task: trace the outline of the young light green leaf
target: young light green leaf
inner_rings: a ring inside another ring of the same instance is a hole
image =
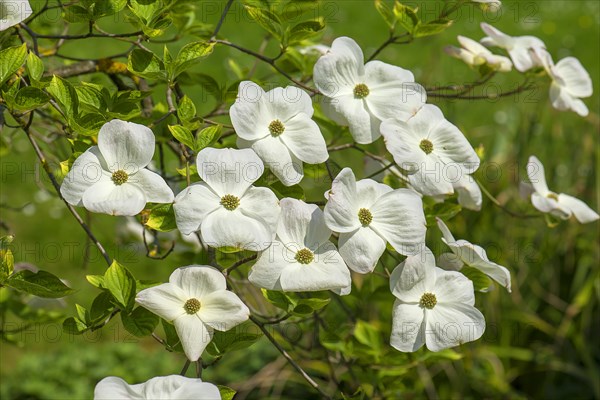
[[[300,185],[286,186],[278,180],[274,182],[269,185],[272,190],[282,198],[289,197],[302,200],[305,200],[305,194],[303,189]]]
[[[212,53],[215,43],[213,42],[198,41],[198,42],[189,43],[182,48],[178,54],[174,62],[175,67],[174,67],[172,79],[173,79],[202,59],[206,57]]]
[[[88,328],[86,324],[82,321],[73,317],[69,317],[63,321],[63,331],[68,334],[73,335],[80,335],[84,333]]]
[[[168,125],[169,130],[175,139],[176,139],[181,143],[193,149],[195,145],[195,141],[193,135],[190,130],[180,125]]]
[[[27,56],[27,44],[23,44],[19,46],[10,47],[0,51],[0,86],[21,67],[25,61],[25,59]]]
[[[231,388],[226,386],[218,385],[217,384],[221,398],[221,400],[233,400],[234,397],[237,392]]]
[[[98,288],[103,288],[104,286],[104,276],[100,275],[86,275],[86,278],[89,283]]]
[[[296,44],[302,41],[318,34],[326,27],[321,21],[304,21],[292,27],[289,33],[289,38],[288,40],[290,45]]]
[[[92,324],[103,320],[110,315],[114,308],[114,304],[112,302],[112,296],[108,291],[103,291],[94,299],[90,308],[89,314],[90,320]]]
[[[67,117],[71,117],[78,114],[78,100],[76,92],[70,82],[58,76],[54,75],[50,83],[46,89],[49,94],[58,102]]]
[[[276,39],[281,40],[282,36],[282,31],[281,22],[278,16],[273,13],[265,8],[259,7],[252,5],[245,4],[244,6],[246,10],[252,19],[256,21],[261,27],[273,35]]]
[[[29,270],[23,270],[16,273],[12,274],[6,282],[7,285],[17,290],[40,297],[49,298],[60,298],[71,294],[75,291],[66,285],[57,277],[46,271],[41,270],[37,272],[33,272]]]
[[[416,12],[416,9],[405,5],[400,2],[401,1],[396,0],[393,9],[393,13],[396,21],[410,33],[412,33],[415,27],[419,24],[420,20]]]
[[[186,122],[192,120],[196,115],[196,108],[192,100],[185,94],[180,100],[177,109],[177,113],[180,119]]]
[[[390,29],[394,28],[396,22],[396,18],[394,14],[388,4],[383,0],[374,0],[375,7],[378,12],[382,17]]]
[[[424,24],[420,23],[416,26],[413,34],[415,38],[429,36],[438,34],[442,32],[452,25],[453,21],[445,19],[433,21]]]
[[[176,229],[176,225],[174,213],[172,204],[161,204],[152,208],[145,224],[148,228],[163,232],[167,232]]]
[[[220,125],[214,125],[206,128],[197,133],[195,144],[193,148],[196,153],[212,144],[217,141],[221,134],[222,126]]]
[[[135,280],[127,269],[114,260],[110,267],[106,271],[104,275],[104,286],[108,289],[120,306],[128,310],[132,305],[135,294]]]
[[[42,77],[44,69],[43,63],[39,57],[32,52],[30,52],[27,58],[26,65],[27,74],[32,80],[37,81]]]

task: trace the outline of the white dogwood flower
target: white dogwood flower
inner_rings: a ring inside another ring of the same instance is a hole
[[[407,70],[378,61],[370,61],[365,65],[362,50],[355,41],[347,37],[339,37],[332,43],[331,50],[318,60],[314,68],[314,82],[325,98],[322,104],[323,111],[338,124],[348,126],[355,141],[362,144],[371,143],[380,137],[380,122],[390,117],[405,120],[417,112],[426,100],[426,93],[423,87],[415,83],[413,74]]]
[[[311,119],[314,112],[310,96],[301,89],[291,86],[284,88],[279,87],[265,93],[263,89],[253,82],[245,81],[240,83],[236,102],[230,107],[230,117],[238,137],[237,145],[241,148],[252,148],[283,184],[289,186],[299,183],[303,177],[303,162],[311,164],[317,164],[325,162],[329,157],[325,141],[317,124]]]
[[[473,66],[488,65],[491,69],[506,73],[512,69],[512,63],[509,58],[494,54],[481,44],[469,38],[462,36],[458,36],[458,40],[461,45],[461,49],[453,46],[447,46],[445,49],[446,53],[456,58],[460,59],[468,65]]]
[[[520,36],[512,37],[500,31],[487,23],[481,23],[481,28],[488,36],[483,38],[480,42],[486,46],[496,46],[507,50],[512,61],[516,69],[520,72],[524,72],[535,67],[542,66],[541,62],[536,55],[536,50],[545,49],[545,45],[543,41],[536,37],[532,36]]]
[[[270,189],[263,187],[255,187],[251,185],[264,173],[264,164],[252,149],[224,149],[204,148],[197,156],[197,170],[203,182],[192,184],[176,196],[174,204],[174,212],[178,229],[185,235],[199,231],[204,243],[216,248],[223,247],[258,251],[268,247],[274,237],[280,210],[278,199]]]
[[[98,146],[92,146],[75,160],[61,187],[61,194],[68,203],[77,206],[83,206],[90,211],[107,214],[133,216],[143,210],[147,202],[160,203],[171,203],[175,195],[162,177],[146,168],[152,159],[155,148],[155,138],[153,132],[145,126],[115,119],[103,125],[98,134]]]
[[[361,273],[367,273],[373,271],[388,242],[392,245],[397,252],[404,255],[413,254],[418,251],[425,241],[425,220],[421,198],[417,193],[409,189],[395,189],[367,178],[356,182],[354,174],[350,168],[344,168],[333,181],[331,190],[326,193],[327,201],[324,212],[326,225],[332,230],[339,233],[339,251],[344,260],[352,270]]]
[[[212,338],[214,330],[226,331],[245,321],[249,318],[249,310],[236,294],[226,289],[226,280],[222,273],[210,266],[198,265],[193,265],[176,269],[169,278],[169,282],[140,291],[135,298],[137,303],[169,322],[173,323],[187,358],[191,361],[197,361]]]
[[[534,207],[542,212],[551,214],[562,219],[569,219],[573,214],[580,223],[588,223],[598,220],[600,216],[582,201],[574,197],[562,193],[558,194],[549,190],[547,184],[545,177],[544,165],[534,156],[530,156],[527,168],[527,172],[530,182],[533,187],[533,193],[531,193],[531,201]]]
[[[588,108],[580,98],[590,97],[593,92],[592,81],[589,74],[582,65],[579,60],[573,57],[567,57],[559,60],[555,65],[550,54],[544,50],[537,50],[537,56],[542,62],[544,68],[552,80],[549,94],[553,107],[562,111],[571,110],[582,116],[587,116],[589,112]]]
[[[511,279],[510,272],[504,267],[489,260],[486,252],[482,247],[473,244],[465,240],[455,240],[449,229],[441,219],[437,217],[437,224],[443,235],[442,241],[450,247],[452,253],[445,253],[440,256],[440,260],[443,260],[444,266],[458,271],[465,265],[479,270],[497,282],[511,292]]]
[[[307,204],[300,200],[286,198],[281,200],[281,215],[278,226],[276,239],[270,248],[262,252],[249,274],[248,279],[257,286],[271,290],[296,291],[309,291],[328,290],[341,291],[346,295],[351,284],[350,272],[334,245],[329,239],[332,233],[325,223],[323,212],[315,205]]]
[[[432,196],[445,195],[454,193],[454,183],[458,183],[466,174],[470,174],[477,170],[480,162],[476,153],[460,130],[454,125],[445,119],[440,109],[433,105],[427,104],[421,108],[417,114],[405,122],[394,119],[385,120],[381,126],[381,132],[384,137],[386,146],[397,164],[408,173],[409,184],[422,194]]]
[[[435,258],[429,249],[425,248],[422,253],[411,256],[395,268],[390,277],[390,288],[396,299],[393,307],[392,328],[390,343],[394,348],[404,352],[414,352],[425,344],[430,351],[437,351],[479,339],[485,331],[485,318],[474,306],[475,299],[473,285],[469,279],[457,271],[445,271],[435,266]]]
[[[11,27],[20,23],[29,17],[32,13],[32,9],[28,0],[0,0],[0,31],[3,31]]]
[[[217,386],[210,383],[204,382],[199,378],[189,378],[179,375],[168,375],[155,377],[141,384],[129,384],[121,378],[112,376],[102,379],[96,386],[94,392],[94,400],[154,400],[158,399],[165,400],[221,400],[221,396]]]

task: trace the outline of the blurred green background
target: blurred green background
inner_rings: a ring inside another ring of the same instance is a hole
[[[485,199],[482,212],[464,211],[448,223],[455,236],[483,246],[492,260],[506,266],[513,273],[513,294],[499,289],[477,296],[477,305],[485,315],[488,326],[483,339],[458,349],[465,356],[459,360],[433,359],[395,375],[399,398],[596,398],[600,397],[599,239],[598,222],[582,226],[573,219],[548,228],[545,218],[515,218]],[[527,200],[520,199],[518,189],[529,155],[535,155],[545,164],[549,188],[579,197],[597,211],[600,200],[598,166],[600,119],[600,1],[504,1],[500,12],[483,12],[477,5],[467,5],[458,12],[456,23],[441,35],[415,40],[412,44],[387,47],[377,58],[413,71],[416,81],[428,87],[476,81],[478,73],[442,52],[447,44],[457,45],[456,35],[483,38],[479,23],[487,21],[510,35],[535,35],[544,41],[555,60],[568,56],[577,57],[592,76],[594,95],[584,100],[591,112],[587,118],[553,109],[548,101],[548,84],[540,84],[536,91],[492,101],[430,99],[463,131],[473,146],[483,150],[483,163],[476,176],[499,201],[513,211],[526,214],[536,213]],[[142,382],[155,375],[179,373],[185,357],[167,352],[151,339],[136,339],[127,335],[117,319],[97,333],[75,338],[61,332],[60,321],[33,325],[10,337],[18,344],[0,343],[0,399],[89,399],[96,381],[108,375],[118,375],[130,382]],[[11,145],[11,152],[2,156],[2,189],[0,193],[2,232],[16,235],[13,247],[16,262],[28,262],[68,280],[78,292],[66,300],[68,306],[56,309],[56,314],[75,315],[74,303],[88,305],[99,292],[85,281],[85,274],[102,274],[106,264],[52,190],[23,133],[5,128],[1,134]],[[317,398],[264,338],[249,349],[230,353],[214,366],[204,370],[203,379],[240,390],[239,398]],[[174,268],[204,260],[191,246],[179,241],[175,252],[165,260],[147,259],[140,236],[141,225],[128,229],[123,219],[88,214],[80,210],[110,254],[143,279],[166,280]],[[371,1],[344,1],[323,1],[316,12],[328,22],[321,42],[329,45],[336,36],[351,36],[368,56],[387,38],[388,30]],[[197,66],[197,71],[212,76],[226,88],[238,80],[231,61],[244,71],[256,67],[254,77],[273,85],[289,83],[252,58],[229,48],[217,47],[212,55]],[[239,45],[258,50],[266,34],[247,17],[239,2],[235,2],[219,35]],[[82,59],[106,57],[126,50],[129,44],[107,39],[88,39],[64,44],[61,53]],[[351,303],[360,319],[375,320],[382,326],[382,338],[388,343],[390,316],[389,309],[373,310],[365,299]],[[211,26],[217,22],[225,1],[200,1],[196,18]],[[182,86],[202,114],[211,110],[215,103],[199,85],[192,83]],[[351,164],[362,177],[363,154],[349,150],[331,155],[340,168]],[[512,90],[523,79],[516,71],[495,77],[486,90]],[[100,20],[100,25],[112,33],[132,30],[121,14]],[[441,9],[443,1],[412,1],[405,4],[419,5],[423,19],[433,19]],[[310,200],[318,200],[329,182],[306,179],[303,183]],[[56,15],[32,26],[38,31],[61,33]],[[429,229],[427,242],[436,254],[445,251],[436,228]],[[66,141],[59,138],[56,164],[71,154]],[[357,365],[356,370],[367,381],[374,366]],[[364,278],[372,287],[385,287],[382,277]],[[173,52],[194,38],[186,37],[168,45]],[[383,142],[378,140],[369,150],[384,155]],[[277,55],[276,43],[269,43],[265,51],[268,56]],[[68,32],[86,32],[83,25],[73,23]],[[316,366],[306,363],[306,368],[326,380]],[[164,101],[164,90],[156,87],[156,101]],[[161,55],[163,44],[145,44]],[[417,360],[426,353],[422,350],[407,360]],[[85,76],[88,80],[103,82],[100,76]],[[20,328],[17,319],[4,327]],[[47,68],[57,67],[56,61],[48,60]],[[349,142],[350,136],[339,138],[338,143]],[[398,353],[389,348],[389,358]]]

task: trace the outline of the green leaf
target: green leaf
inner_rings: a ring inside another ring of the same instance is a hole
[[[80,5],[71,5],[65,9],[63,14],[63,18],[68,22],[74,23],[91,21],[93,17],[87,8]]]
[[[15,97],[14,102],[15,108],[16,108],[22,111],[28,111],[42,106],[49,101],[49,96],[44,92],[40,89],[32,86],[28,86],[20,89]]]
[[[163,63],[154,53],[141,49],[135,48],[130,54],[128,58],[128,70],[134,74],[141,77],[153,80],[165,80],[166,78],[165,68]]]
[[[36,55],[34,53],[30,52],[27,58],[26,65],[27,74],[32,80],[37,81],[42,77],[44,69],[44,65],[40,58]]]
[[[280,41],[282,37],[282,31],[281,22],[278,16],[274,14],[266,8],[259,7],[245,4],[244,6],[246,10],[252,19],[256,21],[261,27],[270,33]]]
[[[234,397],[237,392],[231,388],[227,387],[228,386],[217,385],[221,398],[221,400],[233,400]]]
[[[161,319],[161,323],[163,327],[165,334],[165,341],[169,349],[179,352],[183,352],[183,349],[175,328],[173,324],[170,323],[163,319]]]
[[[86,279],[87,279],[89,283],[98,288],[103,288],[104,286],[104,276],[100,275],[86,275]]]
[[[305,194],[303,188],[299,185],[286,186],[279,181],[275,181],[269,185],[272,190],[282,198],[289,197],[297,199],[305,200]]]
[[[149,336],[154,330],[158,324],[159,320],[159,317],[143,307],[136,307],[131,314],[123,313],[121,315],[121,320],[126,330],[137,337]]]
[[[193,148],[196,153],[212,144],[217,141],[221,134],[222,129],[222,125],[214,125],[206,128],[197,133],[195,144]]]
[[[76,92],[70,82],[58,76],[54,75],[50,83],[46,89],[49,94],[58,102],[67,117],[72,117],[78,114],[78,100]]]
[[[111,313],[114,308],[114,304],[112,302],[112,295],[107,291],[102,291],[93,301],[89,311],[90,321],[93,323],[106,318]]]
[[[394,28],[396,22],[396,18],[392,10],[387,3],[383,0],[375,0],[374,3],[375,7],[378,12],[382,17],[390,29]]]
[[[259,329],[253,324],[249,322],[245,322],[228,331],[223,332],[215,330],[211,344],[213,346],[207,347],[207,351],[212,355],[216,356],[228,352],[244,349],[252,345],[263,336]]]
[[[63,331],[68,334],[73,335],[80,335],[84,333],[88,328],[86,324],[78,319],[73,317],[69,317],[63,321]]]
[[[14,269],[14,258],[12,252],[8,246],[12,240],[13,237],[10,235],[1,238],[2,243],[0,247],[0,257],[1,261],[0,268],[0,282],[2,282],[12,274]]]
[[[189,121],[196,116],[196,108],[192,100],[186,95],[181,98],[178,105],[177,112],[180,119],[185,122]],[[189,146],[192,147],[194,146]]]
[[[127,4],[127,0],[98,0],[94,1],[90,8],[94,19],[97,19],[101,17],[113,15],[121,11]]]
[[[79,320],[83,321],[87,324],[89,323],[90,317],[89,313],[86,308],[78,304],[75,304],[78,317],[79,317]]]
[[[420,23],[417,25],[413,33],[415,38],[429,36],[438,34],[442,32],[452,25],[453,21],[446,19],[442,19],[440,20],[432,21],[424,24]]]
[[[36,273],[29,270],[22,270],[10,276],[10,277],[6,282],[7,285],[13,288],[36,296],[48,298],[60,298],[72,294],[74,290],[65,285],[59,278],[49,272],[40,270]]]
[[[168,125],[169,130],[175,139],[176,139],[181,143],[185,145],[190,148],[194,149],[195,145],[195,141],[192,132],[188,129],[183,126],[179,125]]]
[[[281,291],[273,291],[265,289],[261,289],[263,296],[272,304],[277,307],[287,311],[293,308],[297,303],[291,299],[287,294]]]
[[[358,342],[365,345],[374,350],[378,352],[382,349],[383,343],[379,329],[372,324],[361,320],[358,320],[356,324],[354,332],[354,336]]]
[[[166,232],[171,231],[177,228],[172,204],[161,204],[152,208],[145,224],[148,228],[153,229],[157,231]]]
[[[180,74],[198,62],[212,53],[215,43],[213,42],[198,41],[185,45],[179,52],[174,62],[175,67],[174,68],[172,79],[176,78]]]
[[[437,224],[436,217],[438,217],[444,220],[449,220],[460,212],[462,208],[459,204],[453,203],[447,201],[442,203],[436,203],[432,205],[426,205],[425,208],[426,221],[428,226],[433,226]]]
[[[420,22],[420,20],[416,13],[416,9],[410,7],[403,4],[396,0],[394,5],[393,12],[396,21],[400,23],[409,33],[412,33],[414,29]]]
[[[289,44],[292,45],[298,43],[302,41],[318,34],[326,27],[321,21],[306,21],[298,24],[291,28],[289,35]]]
[[[460,270],[460,272],[473,282],[473,286],[475,291],[485,292],[489,292],[491,285],[492,287],[492,282],[490,278],[478,269],[464,265]]]
[[[135,280],[127,269],[116,261],[114,261],[104,274],[104,284],[122,308],[129,309],[132,305],[135,294]]]
[[[10,47],[0,51],[0,86],[11,77],[23,64],[27,55],[27,44],[23,44],[19,46]]]

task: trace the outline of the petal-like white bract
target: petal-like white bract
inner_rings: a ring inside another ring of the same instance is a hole
[[[110,178],[110,174],[106,168],[105,162],[97,146],[92,146],[77,158],[62,183],[60,191],[64,199],[70,204],[77,206],[83,206],[82,198],[86,190],[101,180]]]
[[[349,233],[340,233],[339,240],[339,251],[349,268],[356,272],[365,274],[373,271],[377,263],[385,250],[386,244],[385,240],[371,228],[361,226],[354,231]]]
[[[230,118],[238,136],[248,141],[257,140],[263,138],[270,134],[268,128],[270,122],[269,111],[266,94],[262,88],[254,82],[248,81],[244,81],[239,84],[236,102],[230,108]]]
[[[440,302],[433,309],[427,311],[426,332],[426,345],[429,350],[433,351],[437,351],[456,346],[479,339],[483,334],[485,330],[485,321],[484,317],[480,311],[471,305],[460,303],[454,303],[448,304]],[[470,283],[469,279],[462,277]]]
[[[263,221],[247,216],[239,209],[230,211],[223,208],[211,213],[203,220],[201,227],[201,233],[203,242],[212,247],[218,248],[222,247],[255,251],[259,251],[268,247],[271,243],[274,237],[274,231],[272,226],[266,225]]]
[[[536,192],[545,197],[546,195],[550,193],[546,182],[544,166],[538,158],[532,155],[529,159],[527,166],[527,173],[529,180]]]
[[[219,331],[226,331],[246,321],[249,317],[249,310],[246,306],[235,293],[224,290],[216,291],[202,297],[201,302],[201,307],[198,315],[203,322],[210,327]]]
[[[136,297],[136,301],[141,305],[167,321],[171,322],[185,313],[184,306],[185,302],[190,298],[189,294],[180,287],[172,283],[165,283],[139,292]]]
[[[293,117],[285,123],[285,130],[280,136],[282,141],[297,158],[310,164],[317,164],[325,162],[329,156],[326,144],[321,132],[317,124],[305,114],[301,113]]]
[[[111,179],[104,175],[102,180],[96,183],[83,193],[82,201],[85,208],[93,212],[115,215],[133,216],[142,211],[147,201],[145,193],[136,184],[126,183],[117,186]]]
[[[22,22],[32,14],[32,9],[28,0],[0,0],[0,31],[3,31]]]
[[[190,378],[179,375],[171,375],[169,376],[161,376],[155,377],[143,383],[130,385],[122,379],[117,377],[107,377],[101,380],[96,386],[94,393],[94,400],[124,400],[145,399],[152,400],[156,399],[167,400],[220,400],[221,396],[217,386],[207,382],[203,382],[198,378]]]
[[[146,126],[130,122],[115,119],[102,126],[98,134],[98,146],[100,151],[106,162],[108,168],[112,173],[118,170],[122,170],[130,175],[135,173],[149,164],[154,153],[155,145],[155,138],[153,132]]]
[[[285,244],[291,244],[299,246],[303,246],[314,251],[321,245],[327,242],[331,235],[331,231],[325,223],[324,215],[318,206],[311,204],[307,204],[303,201],[290,198],[285,198],[280,201],[281,209],[281,214],[277,231],[277,235],[280,241]]]
[[[450,46],[445,49],[446,53],[454,57],[463,60],[468,66],[478,66],[486,64],[493,69],[502,72],[509,72],[512,68],[512,62],[506,57],[492,54],[490,51],[481,44],[469,38],[459,35],[458,40],[462,47],[463,48],[458,48]]]
[[[205,182],[200,182],[189,186],[177,195],[173,206],[177,227],[182,234],[187,235],[200,230],[201,223],[208,214],[223,206],[220,205],[220,198]]]
[[[359,207],[356,203],[357,195],[356,180],[353,171],[349,168],[344,168],[333,181],[331,190],[327,194],[328,201],[324,208],[325,220],[328,227],[335,232],[343,233],[346,232],[351,232],[357,229],[361,226],[358,216]]]
[[[558,194],[558,203],[562,206],[569,209],[575,217],[580,223],[587,223],[592,222],[598,220],[600,216],[586,204],[582,201],[574,197],[564,194]]]
[[[426,311],[413,304],[407,304],[396,298],[393,306],[392,323],[392,330],[390,340],[390,345],[400,351],[405,352],[415,352],[425,344],[426,336]]]
[[[432,253],[428,248],[424,248],[422,252],[408,257],[394,269],[390,277],[390,290],[394,296],[405,303],[418,304],[423,293],[430,292],[434,289],[436,278],[435,258]]]
[[[472,244],[465,240],[455,240],[445,223],[438,217],[437,222],[438,226],[442,232],[443,236],[442,240],[447,244],[455,255],[465,264],[479,270],[497,282],[511,292],[511,279],[510,272],[504,267],[489,260],[485,251],[482,247]]]
[[[257,287],[261,287],[270,290],[284,290],[281,285],[280,279],[282,271],[290,265],[295,259],[295,253],[278,240],[274,240],[269,248],[259,253],[257,260],[251,269],[248,276],[248,280]],[[299,250],[299,247],[294,250]]]
[[[380,137],[379,127],[383,119],[390,118],[408,119],[426,102],[426,94],[424,89],[414,82],[413,74],[409,71],[377,61],[372,61],[364,65],[364,57],[362,51],[355,41],[346,37],[341,37],[334,40],[330,50],[317,61],[314,68],[314,80],[317,87],[325,97],[322,104],[324,113],[338,123],[348,126],[355,141],[362,144],[371,143]]]
[[[198,360],[206,347],[212,339],[214,330],[202,321],[197,314],[188,314],[186,313],[174,320],[173,324],[174,324],[177,334],[180,340],[185,354],[188,359],[193,362]]]
[[[188,298],[195,298],[201,301],[206,296],[214,292],[226,290],[226,280],[222,273],[213,267],[193,265],[177,268],[170,276],[169,283],[177,287],[182,289]]]
[[[252,149],[235,149],[225,148],[221,149],[209,148],[205,148],[198,153],[197,160],[197,168],[199,176],[221,197],[229,194],[240,198],[245,192],[264,172],[264,166],[262,161]]]
[[[174,199],[174,193],[161,176],[147,169],[141,169],[134,175],[129,178],[128,182],[136,185],[144,192],[147,202],[160,203],[171,203]]]
[[[481,23],[481,28],[488,36],[482,39],[481,43],[487,46],[495,46],[503,48],[507,50],[516,69],[520,72],[524,72],[532,68],[542,65],[535,52],[545,48],[545,44],[538,38],[531,36],[524,36],[512,37],[505,34],[487,23]]]

